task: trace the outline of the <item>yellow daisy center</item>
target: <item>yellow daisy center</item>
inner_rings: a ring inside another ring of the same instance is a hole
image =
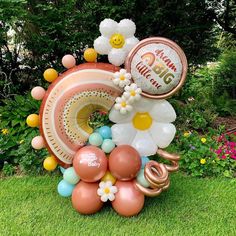
[[[152,118],[149,114],[148,112],[144,112],[144,113],[137,112],[134,117],[132,123],[133,121],[133,125],[136,129],[141,130],[145,130],[150,128],[152,124]]]
[[[136,94],[137,93],[133,90],[131,90],[130,93],[131,96],[135,96]]]
[[[126,107],[127,103],[126,105],[126,102],[122,101],[124,102],[121,102],[121,106],[124,107]]]
[[[104,190],[104,193],[109,194],[110,192],[110,190],[107,186]]]
[[[123,75],[121,75],[120,78],[121,81],[124,81],[125,80],[125,76]]]
[[[110,39],[110,43],[113,48],[122,48],[125,43],[125,39],[123,35],[118,33],[116,33],[112,35]]]

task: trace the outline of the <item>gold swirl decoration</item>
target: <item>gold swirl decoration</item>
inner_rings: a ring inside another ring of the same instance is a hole
[[[159,163],[153,160],[148,162],[145,167],[144,171],[144,175],[150,185],[150,188],[148,188],[144,187],[137,182],[136,181],[136,185],[141,192],[145,195],[151,197],[157,196],[164,190],[168,189],[168,188],[170,184],[169,176],[169,172],[174,172],[178,170],[179,166],[178,162],[180,158],[180,156],[176,154],[172,154],[168,152],[161,149],[158,149],[157,154],[166,160],[170,162],[169,166],[168,164]]]

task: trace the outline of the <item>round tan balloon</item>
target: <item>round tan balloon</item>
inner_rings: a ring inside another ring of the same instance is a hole
[[[159,37],[154,37],[152,38],[148,38],[139,42],[131,51],[128,56],[125,63],[126,70],[131,73],[133,81],[141,88],[143,92],[142,95],[146,97],[153,98],[161,99],[169,97],[178,91],[182,86],[185,80],[187,71],[187,60],[185,55],[183,51],[177,44],[170,40],[165,38]]]

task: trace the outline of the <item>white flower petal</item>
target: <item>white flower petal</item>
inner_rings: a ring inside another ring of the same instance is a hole
[[[129,80],[131,79],[131,74],[130,73],[126,73],[125,76],[126,79]]]
[[[131,37],[135,34],[136,28],[136,27],[135,23],[131,20],[127,19],[125,19],[121,20],[118,24],[118,32],[120,33],[127,38],[130,37]]]
[[[125,42],[124,46],[123,46],[126,52],[129,53],[134,47],[136,45],[140,42],[139,41],[136,37],[130,37],[132,38],[127,38],[125,41]]]
[[[114,33],[118,32],[118,23],[115,21],[111,19],[105,19],[102,21],[101,22],[99,26],[99,29],[102,35],[107,37],[110,38]]]
[[[112,182],[110,181],[106,181],[106,187],[110,187],[109,188],[112,186]]]
[[[116,186],[112,186],[110,189],[111,192],[113,193],[117,193],[118,190]]]
[[[133,141],[137,132],[133,127],[133,125],[129,123],[125,123],[127,124],[116,124],[111,127],[112,134],[112,138],[113,142],[117,145],[121,145],[125,144],[130,145]]]
[[[109,51],[108,55],[108,59],[110,63],[116,66],[119,66],[123,64],[125,60],[126,56],[126,54],[125,50],[121,49],[123,48],[117,49],[113,48]]]
[[[128,92],[124,92],[123,95],[125,98],[129,98],[130,97],[130,93]]]
[[[132,111],[133,109],[134,108],[130,105],[127,105],[126,108],[127,111]]]
[[[108,195],[108,199],[111,201],[115,200],[115,195],[113,193],[109,193]]]
[[[161,148],[165,148],[170,144],[174,137],[176,132],[176,129],[174,125],[172,124],[161,123],[153,122],[153,123],[149,131],[154,141],[157,145],[157,146]]]
[[[139,101],[135,102],[133,106],[135,108],[133,109],[139,112],[149,112],[152,108],[157,100],[147,98],[143,97],[141,97],[141,99]]]
[[[121,115],[122,113],[123,115],[127,113],[127,109],[123,107],[121,107],[120,111]]]
[[[121,74],[119,75],[125,75],[126,74],[126,70],[124,69],[120,69],[119,73]]]
[[[153,100],[155,101],[154,105],[150,111],[149,112],[151,116],[156,122],[167,123],[175,121],[176,117],[176,114],[174,109],[170,103],[168,101],[164,100]]]
[[[131,145],[132,146],[139,152],[140,156],[148,156],[153,155],[155,154],[157,150],[157,146],[154,142],[151,136],[148,131],[138,131]]]
[[[103,202],[107,202],[108,199],[108,195],[107,194],[103,194],[105,195],[101,196],[101,201]]]
[[[103,189],[99,188],[97,191],[97,194],[100,196],[102,196],[104,193]]]
[[[99,36],[94,42],[94,48],[97,52],[98,53],[102,55],[107,55],[111,49],[112,48],[109,42],[109,39],[105,37],[101,36]]]
[[[103,181],[99,183],[99,187],[102,188],[106,187],[105,186],[105,182]]]
[[[134,112],[132,111],[125,115],[121,115],[119,111],[118,111],[113,107],[110,112],[109,115],[109,117],[110,121],[111,121],[115,123],[124,123],[131,122],[134,115]]]

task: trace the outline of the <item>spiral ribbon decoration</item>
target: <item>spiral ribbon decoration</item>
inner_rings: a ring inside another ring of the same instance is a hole
[[[171,164],[167,164],[159,163],[155,161],[149,161],[146,165],[144,171],[144,175],[150,185],[150,188],[147,188],[141,185],[137,182],[136,181],[136,185],[141,192],[145,195],[150,197],[154,197],[159,195],[162,191],[168,189],[168,188],[170,184],[169,176],[169,172],[174,172],[178,170],[179,166],[178,162],[180,158],[180,156],[176,154],[172,154],[168,152],[161,149],[157,149],[157,154],[166,160],[170,161]]]

